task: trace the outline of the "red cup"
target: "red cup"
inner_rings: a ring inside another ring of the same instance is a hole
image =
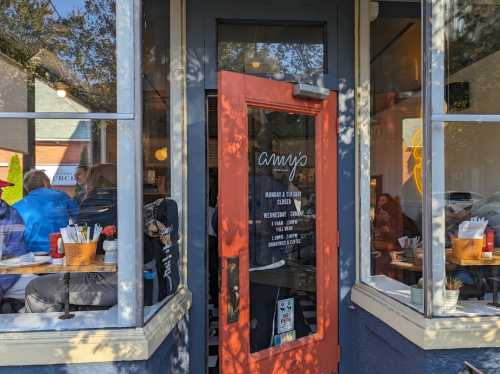
[[[50,253],[51,257],[56,258],[58,257],[58,239],[62,237],[60,233],[53,233],[49,234],[49,245]]]

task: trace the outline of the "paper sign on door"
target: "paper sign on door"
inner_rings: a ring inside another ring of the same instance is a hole
[[[294,298],[289,298],[287,299],[279,300],[277,307],[277,333],[280,334],[290,331],[294,329]]]

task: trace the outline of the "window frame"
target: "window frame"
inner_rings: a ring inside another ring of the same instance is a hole
[[[389,312],[380,306],[374,307],[373,301],[383,301],[387,305],[389,299],[398,304],[397,313],[409,320],[440,321],[461,321],[463,325],[477,331],[496,328],[494,323],[486,327],[479,324],[500,320],[499,315],[491,316],[472,315],[468,318],[463,316],[449,316],[443,310],[445,276],[444,235],[444,194],[438,192],[445,191],[444,123],[483,122],[500,122],[500,114],[446,114],[444,86],[445,78],[444,66],[445,50],[445,16],[444,8],[446,0],[422,0],[422,102],[424,165],[423,176],[423,209],[422,222],[424,258],[423,263],[424,299],[422,314],[416,314],[415,309],[387,295],[381,289],[376,289],[370,279],[370,260],[370,236],[361,234],[370,232],[370,107],[370,29],[371,15],[378,13],[378,3],[367,0],[358,0],[356,6],[356,116],[356,218],[356,258],[357,262],[356,283],[353,289],[352,300],[383,319]],[[470,333],[474,344],[468,345],[464,340],[455,347],[480,346],[500,346],[498,338],[490,342],[480,341]],[[443,347],[447,344],[443,337],[443,342],[438,342],[430,347]],[[436,323],[433,328],[438,335],[443,328]],[[403,328],[391,325],[391,319],[387,317],[387,323],[400,332]],[[427,344],[410,339],[426,349]],[[425,332],[430,330],[422,322],[421,327]],[[463,331],[463,326],[456,325],[455,329]],[[369,293],[371,301],[366,300]]]
[[[369,62],[370,10],[372,6],[370,0],[357,0],[355,4],[355,36],[356,120],[356,160],[356,282],[351,291],[351,302],[379,319],[423,350],[500,347],[500,315],[490,316],[439,316],[433,309],[433,296],[442,289],[433,283],[433,265],[439,260],[444,266],[444,256],[432,258],[432,220],[427,219],[427,223],[424,227],[424,303],[424,314],[419,312],[369,284],[365,279],[370,270],[362,260],[362,256],[370,253],[369,236],[360,234],[369,229],[369,176],[363,180],[362,170],[369,170],[370,157],[362,157],[362,151],[370,147],[369,129],[370,111],[370,85]],[[429,163],[432,152],[432,130],[430,126],[432,122],[466,120],[474,119],[486,122],[500,121],[500,115],[461,115],[432,112],[431,105],[436,96],[432,96],[433,90],[443,98],[443,93],[436,91],[440,85],[434,80],[434,85],[430,84],[432,53],[440,52],[429,48],[438,41],[438,37],[432,35],[430,25],[431,6],[438,4],[441,0],[423,0],[422,6],[423,34],[422,46],[423,50],[422,75],[424,131],[424,141],[427,147],[424,151],[426,159],[424,171],[424,196],[428,196],[437,182],[426,177],[438,169]],[[432,217],[433,211],[432,199],[424,199],[424,217]],[[368,206],[364,219],[362,208]]]
[[[38,318],[23,318],[29,325],[24,329],[0,328],[0,342],[5,338],[12,342],[12,333],[23,342],[29,339],[25,334],[43,331],[38,334],[51,336],[60,335],[60,330],[68,330],[65,335],[69,341],[72,335],[83,330],[98,329],[101,333],[114,328],[146,328],[157,320],[168,318],[176,321],[167,324],[165,329],[150,338],[166,337],[174,327],[176,322],[184,316],[191,304],[191,294],[187,288],[186,237],[186,168],[186,74],[186,4],[185,0],[170,0],[170,70],[169,74],[171,102],[170,118],[171,130],[170,145],[172,162],[171,175],[172,197],[178,204],[179,212],[181,283],[175,295],[155,306],[147,321],[144,318],[143,291],[143,197],[142,90],[142,9],[141,0],[118,0],[116,7],[117,113],[41,112],[0,112],[0,119],[72,119],[115,120],[120,131],[117,132],[118,227],[120,231],[118,238],[118,300],[116,311],[111,313],[111,317],[100,324],[82,323],[79,318],[63,321],[58,319],[60,313],[45,313],[42,321]],[[23,315],[0,315],[2,326],[22,319]],[[105,312],[75,312],[75,314],[92,318],[93,313],[97,316]],[[10,360],[2,354],[0,358],[0,366]],[[174,317],[165,317],[165,313],[171,313]],[[134,196],[134,202],[130,203],[130,196]],[[47,352],[47,363],[51,361]],[[136,359],[142,359],[138,352]],[[113,360],[110,354],[109,361]]]

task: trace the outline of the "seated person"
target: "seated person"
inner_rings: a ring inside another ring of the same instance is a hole
[[[14,185],[6,181],[0,180],[0,252],[2,257],[15,256],[20,256],[26,253],[27,249],[25,244],[23,235],[24,229],[24,225],[21,217],[15,209],[1,199],[2,193],[2,189]],[[16,284],[20,277],[17,275],[0,275],[0,303],[8,291]],[[24,299],[24,295],[22,295],[22,299]]]
[[[180,281],[178,269],[178,221],[170,222],[178,219],[177,206],[173,200],[165,200],[153,207],[153,217],[162,223],[162,228],[151,234],[144,241],[144,262],[156,262],[154,274],[149,271],[144,283],[145,299],[145,304],[150,305],[149,299],[155,301],[175,292]],[[87,197],[82,203],[78,220],[80,224],[86,223],[90,225],[97,223],[104,225],[117,225],[116,187],[116,167],[112,165],[97,165],[90,168],[87,183]],[[98,307],[111,307],[117,304],[117,273],[75,273],[71,275],[70,288],[70,304],[75,306]],[[29,284],[26,290],[26,312],[55,312],[62,311],[64,306],[64,280],[62,274],[52,274],[37,278]],[[173,251],[169,252],[167,245],[161,245],[160,241],[166,244],[164,237],[167,232],[172,243],[170,247]],[[151,231],[152,219],[147,219],[148,226],[144,231]],[[158,289],[159,297],[152,295],[150,288]]]
[[[398,201],[389,194],[383,194],[378,197],[375,213],[375,218],[373,224],[373,236],[372,241],[374,249],[378,252],[375,258],[375,274],[384,274],[394,278],[396,274],[391,270],[389,266],[392,260],[391,253],[401,249],[398,240],[403,235],[402,218],[402,213]]]
[[[117,214],[116,167],[111,164],[100,164],[89,168],[86,187],[87,191],[86,197],[81,204],[77,220],[77,224],[86,224],[92,227],[97,223],[103,226],[112,225],[117,225]],[[70,305],[112,307],[117,303],[117,273],[75,273],[71,275],[70,288]],[[63,310],[64,302],[64,283],[63,274],[51,274],[40,277],[30,282],[26,290],[26,303],[25,308],[26,312],[55,312]]]
[[[80,205],[85,198],[86,196],[86,181],[88,172],[88,168],[89,167],[84,164],[80,164],[77,168],[74,174],[74,177],[76,181],[75,192],[74,200]]]
[[[69,218],[75,216],[78,210],[77,203],[73,200],[64,192],[51,189],[50,180],[46,174],[40,170],[32,170],[27,172],[23,180],[24,188],[27,194],[23,199],[13,205],[13,206],[19,213],[25,225],[24,238],[29,251],[34,252],[49,252],[49,235],[60,231],[60,228],[67,226],[69,222]]]
[[[117,225],[117,197],[116,166],[109,164],[100,164],[92,167],[88,172],[86,183],[86,196],[82,201],[77,220],[78,224],[86,224],[91,228],[97,223],[102,226]]]

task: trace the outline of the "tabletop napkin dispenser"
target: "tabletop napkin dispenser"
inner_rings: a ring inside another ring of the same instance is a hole
[[[487,226],[488,221],[482,218],[481,219],[473,217],[470,221],[463,221],[459,226],[458,237],[452,238],[452,256],[457,259],[464,260],[479,260],[482,256],[482,250],[484,243],[484,232]]]

